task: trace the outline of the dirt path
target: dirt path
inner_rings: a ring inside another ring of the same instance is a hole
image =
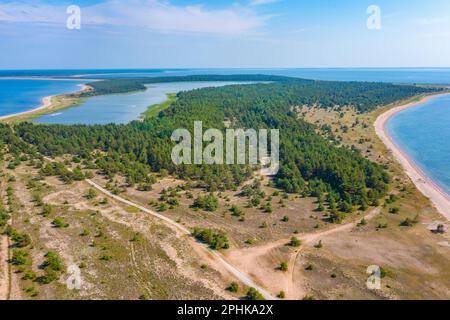
[[[206,257],[210,260],[212,257],[215,261],[215,267],[221,268],[220,273],[225,270],[247,286],[256,288],[267,300],[276,299],[273,295],[254,281],[249,273],[248,266],[254,265],[254,262],[272,250],[286,245],[290,239],[284,239],[259,247],[241,250],[237,250],[225,256],[218,252],[207,249],[204,245],[197,242],[189,238],[190,244],[194,247],[196,252]],[[157,218],[164,221],[184,235],[190,235],[191,233],[188,229],[168,218],[131,201],[122,198],[110,192],[91,180],[86,179],[86,182],[106,195],[120,202],[136,208]],[[290,259],[290,268],[284,279],[284,289],[288,296],[298,298],[304,296],[305,292],[296,285],[295,265],[300,255],[301,250],[297,250],[292,253]],[[304,245],[313,245],[322,238],[333,234],[350,230],[358,225],[359,221],[343,224],[331,229],[314,233],[302,235],[300,238]],[[380,212],[379,208],[373,210],[363,218],[366,220],[371,220]],[[265,282],[263,277],[257,276],[258,282],[263,283],[265,288],[269,288],[278,287]],[[280,279],[275,278],[276,283],[279,284]],[[246,250],[246,254],[239,254]],[[264,268],[259,269],[264,272]]]
[[[8,261],[10,257],[10,251],[9,253],[10,243],[9,239],[5,234],[0,234],[0,300],[9,300],[10,298],[11,285],[10,268]],[[0,181],[0,201],[3,203],[5,178]]]
[[[196,252],[200,252],[209,257],[213,257],[224,270],[231,274],[241,282],[247,286],[256,288],[267,300],[271,300],[275,299],[273,295],[258,285],[247,275],[225,260],[223,256],[219,253],[208,249],[204,245],[190,239],[191,244],[197,248]],[[86,178],[86,182],[104,194],[113,199],[129,206],[134,207],[159,219],[162,220],[180,232],[185,235],[191,235],[191,232],[183,226],[164,216],[131,201],[122,198],[110,192],[94,182]]]
[[[294,299],[298,299],[304,296],[304,292],[296,283],[295,265],[300,255],[301,250],[297,250],[292,252],[289,260],[291,267],[287,273],[282,275],[284,279],[280,281],[280,277],[267,277],[267,266],[258,265],[258,258],[262,257],[275,249],[285,246],[291,239],[284,239],[261,246],[247,249],[235,250],[224,255],[216,251],[212,251],[202,244],[195,241],[190,237],[191,233],[187,228],[167,217],[160,214],[141,205],[116,195],[107,190],[90,179],[85,179],[87,183],[109,197],[117,201],[140,210],[153,216],[165,222],[179,234],[184,236],[189,235],[187,239],[197,253],[212,263],[219,273],[224,274],[229,274],[247,286],[256,288],[262,294],[265,299],[270,300],[277,299],[265,288],[269,288],[274,292],[279,292],[280,283],[284,291],[288,294],[287,298]],[[311,245],[312,242],[320,240],[320,238],[355,228],[359,221],[344,224],[332,229],[314,233],[302,235],[300,238],[304,245]],[[370,220],[379,213],[379,208],[373,210],[363,218]],[[249,272],[251,266],[255,267],[255,272]],[[253,279],[264,285],[264,288],[259,285]],[[53,162],[54,160],[46,158],[49,161]],[[273,271],[273,266],[268,269]]]
[[[9,240],[7,236],[1,234],[0,239],[0,300],[9,300],[10,296],[10,273],[8,261],[9,257]]]
[[[380,208],[375,208],[377,209],[374,209],[369,213],[368,214],[357,221],[352,222],[340,225],[338,227],[320,232],[307,234],[299,238],[302,240],[303,244],[312,244],[310,243],[314,241],[318,241],[323,237],[324,237],[337,233],[350,230],[357,226],[360,221],[364,218],[367,222],[377,216],[380,212]]]
[[[307,294],[301,287],[301,277],[297,273],[296,263],[301,256],[302,251],[301,247],[307,246],[311,247],[317,244],[323,238],[334,234],[352,230],[358,224],[360,220],[340,225],[334,228],[318,232],[300,235],[298,238],[302,241],[302,245],[299,249],[292,250],[289,254],[288,264],[289,268],[288,272],[284,273],[275,270],[275,266],[279,263],[280,255],[277,251],[286,247],[286,245],[291,239],[283,239],[256,247],[247,248],[228,252],[226,256],[229,261],[245,272],[250,275],[272,291],[278,292],[282,290],[286,292],[286,298],[291,299],[301,299]],[[371,220],[379,214],[380,209],[376,208],[363,217],[367,221]]]

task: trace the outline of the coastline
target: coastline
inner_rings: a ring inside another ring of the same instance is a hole
[[[420,167],[394,140],[389,134],[386,126],[389,120],[398,113],[407,109],[419,106],[433,98],[450,94],[447,92],[424,97],[417,101],[410,102],[400,106],[395,107],[380,115],[376,120],[374,124],[376,133],[394,157],[401,165],[406,173],[420,192],[430,199],[438,211],[450,221],[450,195],[445,192],[436,182],[423,171]]]
[[[42,115],[49,111],[53,106],[52,100],[57,97],[64,97],[71,94],[80,94],[91,90],[93,88],[85,84],[79,84],[80,90],[72,93],[68,93],[55,95],[46,96],[41,99],[41,103],[38,107],[25,111],[13,114],[2,116],[0,116],[0,122],[7,121],[13,121],[17,118],[23,117],[30,118],[34,116]],[[69,107],[73,104],[69,104],[53,109],[52,111],[60,110]],[[27,119],[22,119],[25,120]]]

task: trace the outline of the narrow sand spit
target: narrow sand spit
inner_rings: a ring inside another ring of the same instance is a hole
[[[18,113],[2,116],[0,116],[0,121],[7,120],[16,117],[25,115],[29,115],[49,108],[52,107],[52,99],[57,96],[60,96],[58,95],[50,95],[52,96],[47,96],[43,98],[40,106],[36,108],[26,111]],[[80,91],[73,93],[80,93],[92,90],[90,86],[83,84],[78,86],[80,86]]]
[[[450,195],[443,190],[429,177],[422,170],[394,141],[389,135],[386,128],[386,125],[390,118],[397,114],[397,113],[410,108],[418,106],[428,101],[432,98],[445,95],[449,95],[449,93],[428,96],[416,102],[412,102],[389,110],[378,117],[374,125],[377,134],[406,172],[416,186],[424,195],[430,199],[440,213],[450,220]]]
[[[40,111],[47,108],[51,107],[51,101],[54,96],[49,96],[42,98],[42,102],[40,106],[36,108],[26,111],[18,113],[8,115],[4,116],[0,116],[0,121],[2,120],[6,120],[11,118],[24,115],[31,114],[35,112]]]

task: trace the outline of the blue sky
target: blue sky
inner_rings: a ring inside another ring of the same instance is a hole
[[[193,68],[220,67],[229,68],[312,67],[450,67],[450,0],[441,0],[238,0],[234,1],[216,0],[211,1],[203,0],[74,0],[18,1],[0,0],[0,69],[95,68]],[[70,30],[66,28],[67,15],[66,10],[69,5],[78,5],[81,9],[81,30]],[[377,5],[381,10],[381,30],[368,30],[366,23],[369,16],[366,11],[370,5]]]

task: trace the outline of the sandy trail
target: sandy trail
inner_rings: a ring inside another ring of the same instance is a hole
[[[8,261],[10,258],[10,242],[8,236],[4,234],[0,234],[0,300],[10,300],[11,279],[10,268]],[[0,201],[3,201],[4,191],[4,181],[0,181]],[[7,222],[10,223],[11,221]]]
[[[267,300],[273,300],[274,298],[269,292],[262,288],[253,281],[249,276],[242,272],[232,265],[226,261],[220,253],[207,249],[204,245],[191,240],[190,239],[191,244],[198,249],[202,250],[204,254],[209,256],[213,256],[215,259],[222,267],[236,278],[247,286],[256,288]],[[130,201],[113,194],[99,185],[92,181],[88,179],[84,180],[89,184],[109,197],[127,205],[134,207],[159,219],[162,220],[180,232],[186,235],[191,235],[191,233],[188,229],[183,226],[164,216],[146,208],[140,205]]]
[[[195,251],[204,257],[213,262],[214,266],[219,267],[218,271],[222,274],[226,273],[230,274],[248,287],[252,287],[258,290],[266,300],[272,300],[276,299],[272,294],[254,282],[248,275],[241,271],[224,259],[223,255],[218,252],[210,250],[204,245],[191,239],[191,232],[185,227],[169,218],[162,215],[141,205],[125,199],[110,192],[90,179],[85,179],[85,182],[109,197],[119,202],[138,209],[155,217],[165,222],[181,235],[188,236],[187,241],[189,241]],[[44,157],[47,161],[54,162],[54,160],[48,157]]]
[[[9,241],[7,235],[1,235],[0,238],[0,300],[8,300],[10,293],[10,276],[8,260],[9,258]]]
[[[398,162],[401,164],[405,171],[412,181],[421,192],[432,201],[437,210],[449,220],[450,220],[450,195],[444,191],[430,178],[422,170],[394,141],[389,135],[386,126],[389,119],[398,113],[409,108],[415,107],[427,102],[431,99],[440,96],[449,95],[449,93],[428,96],[416,102],[409,103],[398,107],[393,108],[379,116],[374,124],[376,133],[380,138]]]
[[[290,241],[290,239],[283,239],[256,247],[246,248],[229,252],[225,255],[229,261],[248,274],[250,274],[266,287],[276,292],[281,290],[285,291],[287,299],[301,299],[306,295],[306,291],[301,288],[301,279],[297,273],[295,266],[304,246],[314,246],[321,240],[326,237],[339,233],[349,231],[356,227],[360,220],[352,222],[346,223],[330,229],[318,232],[299,235],[298,237],[302,242],[302,246],[290,252],[288,262],[289,268],[288,272],[283,274],[274,270],[275,265],[278,263],[276,251],[286,246]],[[380,208],[375,208],[363,218],[368,221],[376,217],[380,212]]]

